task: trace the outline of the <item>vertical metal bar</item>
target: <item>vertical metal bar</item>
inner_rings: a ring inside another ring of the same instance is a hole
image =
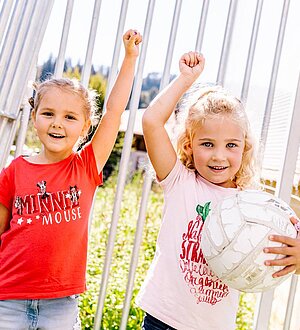
[[[4,138],[3,140],[2,135],[6,126],[8,122],[8,118],[5,117],[1,118],[2,114],[0,114],[1,123],[0,126],[0,141],[4,141]],[[0,168],[1,170],[1,166]]]
[[[10,14],[13,3],[13,1],[5,1],[3,4],[0,14],[0,47],[2,42],[2,41],[7,24]]]
[[[59,51],[56,62],[54,74],[55,77],[62,77],[64,68],[65,56],[67,44],[67,41],[69,33],[72,15],[73,8],[74,4],[74,0],[68,0],[64,19],[64,23],[63,28],[60,45]]]
[[[2,159],[0,166],[0,168],[3,168],[6,164],[6,160],[8,155],[9,155],[12,144],[16,133],[17,125],[19,123],[21,115],[20,111],[17,115],[16,119],[11,122],[10,132],[9,130],[8,135],[8,136],[6,140],[6,144],[4,145],[3,152],[6,157]]]
[[[102,114],[106,113],[106,105],[107,99],[111,89],[112,81],[114,81],[116,77],[118,70],[118,62],[121,48],[122,40],[122,35],[124,31],[124,29],[126,17],[128,5],[128,0],[123,0],[122,3],[119,18],[117,33],[116,37],[114,50],[112,62],[110,69],[105,95]],[[92,212],[90,212],[89,225],[89,232],[91,231],[90,230],[93,218],[93,212],[95,201],[96,195],[96,191],[95,193],[92,205]]]
[[[263,4],[263,0],[257,0],[256,8],[255,13],[250,42],[248,53],[247,61],[242,88],[241,95],[241,101],[246,102],[248,95],[252,69],[253,64],[254,56],[259,28]]]
[[[300,74],[299,74],[297,90],[294,105],[293,112],[290,121],[290,128],[285,151],[284,165],[283,165],[280,177],[280,187],[278,193],[278,195],[284,198],[290,197],[292,187],[293,179],[296,167],[297,157],[299,149],[300,141],[300,133],[299,129],[300,117]],[[290,329],[293,306],[294,301],[297,287],[298,276],[294,275],[293,274],[290,286],[289,294],[286,311],[283,330],[288,330]]]
[[[173,54],[175,43],[178,26],[181,8],[182,2],[181,0],[176,0],[175,8],[174,10],[173,17],[168,46],[167,52],[164,69],[160,83],[160,86],[159,91],[163,91],[161,90],[169,83],[170,79],[170,71]],[[175,116],[174,113],[173,113],[168,120],[167,125],[169,127],[175,128],[174,127]],[[172,132],[169,133],[172,134]]]
[[[122,318],[120,328],[120,330],[125,330],[127,323],[134,284],[135,273],[138,262],[138,256],[142,238],[144,225],[146,216],[147,206],[152,181],[152,177],[150,173],[146,173],[144,180],[143,188],[136,230],[133,249],[131,258],[126,290],[125,298],[123,306]],[[155,1],[149,1],[143,39],[143,49],[142,66],[144,66],[146,51],[148,44],[151,27],[153,16]],[[140,94],[142,79],[142,75],[138,78],[140,82],[138,87],[133,89],[139,93],[139,94],[135,96],[132,103],[130,107],[131,111],[138,108],[139,97],[136,97]],[[131,137],[133,134],[135,115],[136,111],[134,111],[133,118],[129,118],[129,122],[132,123],[131,128],[132,133]],[[129,162],[130,151],[129,149],[128,162]],[[142,69],[137,71],[142,73]],[[132,137],[131,142],[132,144]]]
[[[224,83],[227,65],[229,52],[230,52],[231,41],[232,37],[232,33],[234,25],[237,6],[237,0],[231,0],[230,3],[227,19],[223,43],[220,59],[218,72],[217,77],[217,84],[223,85]]]
[[[271,116],[272,106],[273,101],[275,92],[277,77],[279,69],[280,60],[281,54],[284,38],[285,30],[287,22],[289,8],[290,0],[284,0],[284,1],[279,29],[276,47],[273,63],[272,71],[271,76],[267,98],[265,110],[263,120],[261,133],[260,140],[260,145],[262,148],[262,153],[263,155],[264,148],[266,143]]]
[[[33,60],[31,65],[31,69],[29,69],[30,74],[33,80],[35,79],[36,75],[37,68],[36,68],[38,56],[38,52],[42,43],[42,42],[50,16],[53,4],[53,0],[50,0],[45,8],[44,12],[41,16],[40,23],[42,23],[39,30],[39,33],[37,33],[36,44],[35,54],[33,55],[33,59],[35,56],[35,60]],[[21,119],[17,142],[16,147],[15,157],[18,157],[22,152],[23,146],[25,142],[27,129],[30,116],[30,108],[27,103],[24,107]],[[26,92],[29,94],[29,91]]]
[[[173,54],[176,37],[179,22],[181,6],[182,4],[182,0],[176,0],[175,8],[174,10],[172,24],[168,46],[167,53],[167,57],[165,63],[164,71],[161,79],[160,86],[160,90],[166,86],[169,82],[170,74],[170,70]]]
[[[24,72],[17,69],[19,68],[23,68],[23,64],[27,67],[28,58],[30,58],[32,49],[31,44],[34,40],[34,35],[29,32],[30,27],[35,23],[34,16],[36,12],[36,0],[28,1],[29,3],[20,14],[21,15],[16,17],[11,23],[17,26],[16,21],[18,19],[20,23],[13,39],[13,43],[11,46],[10,54],[7,54],[8,58],[7,69],[3,76],[3,84],[1,90],[0,106],[5,112],[10,113],[16,113],[18,109],[11,107],[9,103],[11,98],[16,99],[16,94],[21,92],[20,88],[13,88],[17,83],[18,87],[23,85],[18,77],[24,77]],[[27,61],[24,63],[22,63],[22,54],[26,51],[26,46],[30,52],[26,58],[26,60],[23,55],[23,61]],[[30,45],[25,46],[28,42],[28,38],[31,40]],[[26,16],[26,19],[22,18]]]
[[[121,323],[120,330],[125,330],[127,323],[134,284],[135,273],[138,262],[138,255],[141,243],[144,224],[146,216],[148,198],[150,193],[152,182],[152,174],[147,172],[144,179],[142,195],[140,206],[140,210],[137,222],[137,227],[135,235],[134,245],[132,254],[130,267],[126,291],[125,299],[124,303]],[[171,30],[170,34],[168,47],[166,59],[163,73],[160,86],[160,91],[169,83],[170,71],[170,65],[172,60],[173,54],[179,22],[182,1],[176,1],[174,11]],[[138,106],[138,102],[136,106]]]
[[[123,305],[121,325],[120,326],[120,330],[126,330],[126,329],[132,296],[132,291],[133,293],[135,275],[138,262],[138,258],[140,246],[142,241],[143,230],[146,216],[147,206],[149,196],[153,180],[151,171],[146,171],[145,177],[144,179],[143,188],[137,224],[134,243],[131,260],[126,291],[125,300]]]
[[[20,127],[18,131],[18,137],[16,143],[16,150],[14,156],[15,158],[21,155],[22,154],[23,146],[25,142],[28,123],[30,116],[30,112],[31,108],[28,104],[24,105],[22,112],[21,111]]]
[[[263,330],[268,329],[269,319],[270,321],[272,302],[274,294],[274,289],[270,290],[261,294],[259,300],[256,305],[256,313],[254,316],[254,322],[253,329],[256,330]]]
[[[143,33],[143,41],[136,75],[133,87],[133,90],[129,108],[130,113],[127,130],[126,131],[123,148],[119,168],[118,181],[110,229],[103,271],[98,300],[97,313],[96,311],[94,329],[100,329],[103,310],[110,268],[118,220],[121,206],[122,196],[124,190],[130,154],[132,142],[135,117],[139,101],[143,77],[143,71],[149,38],[151,24],[147,22],[152,18],[155,0],[149,0],[144,32]]]
[[[200,52],[202,48],[206,23],[208,12],[209,4],[209,0],[203,0],[202,10],[200,19],[197,37],[195,48],[196,51]]]
[[[127,0],[123,0],[120,12],[118,27],[116,37],[114,50],[113,55],[113,57],[110,69],[105,95],[103,112],[107,111],[106,110],[106,105],[107,99],[112,87],[113,82],[115,79],[117,75],[118,69],[118,63],[122,42],[122,37],[124,30],[125,23],[128,6],[129,1]]]
[[[293,307],[295,299],[296,290],[297,288],[298,276],[296,275],[292,275],[292,277],[289,292],[286,311],[283,327],[283,330],[290,330],[291,328],[291,322]]]
[[[272,71],[268,94],[261,135],[261,144],[260,144],[263,154],[268,132],[268,128],[270,121],[272,108],[272,104],[275,92],[276,83],[279,66],[280,57],[283,43],[285,28],[287,21],[289,5],[289,0],[285,0],[284,2],[279,30]],[[257,324],[255,325],[257,330],[263,329],[267,329],[271,313],[274,289],[269,292],[263,293],[259,305],[259,310],[257,318]],[[289,202],[291,193],[293,178],[291,180],[289,176],[294,175],[295,168],[291,173],[287,170],[288,166],[294,166],[294,164],[287,164],[287,159],[285,155],[284,163],[281,169],[280,181],[277,186],[276,195],[277,195],[287,202]],[[293,157],[297,157],[298,148],[294,155],[290,155],[290,151],[292,148],[291,144],[286,152],[289,152],[290,163],[293,159]]]
[[[88,86],[92,63],[92,57],[95,41],[97,30],[98,23],[101,4],[101,0],[95,0],[93,13],[91,25],[90,32],[86,54],[85,61],[82,73],[81,80],[82,84],[87,87]]]
[[[30,116],[31,110],[31,108],[28,102],[24,105],[21,116],[20,125],[18,132],[18,135],[16,143],[16,149],[14,157],[16,158],[22,154],[23,146],[25,142],[28,124]],[[36,68],[32,71],[31,75],[31,79],[34,80],[36,75]],[[31,90],[28,86],[27,91],[27,98],[29,95]]]
[[[17,40],[20,42],[24,36],[23,32],[21,35],[20,29],[21,23],[24,24],[29,21],[27,20],[22,21],[18,21],[19,17],[23,17],[26,7],[26,3],[24,0],[16,1],[13,11],[11,19],[10,19],[7,31],[2,47],[0,55],[0,89],[1,93],[0,102],[1,104],[1,99],[3,96],[3,83],[6,77],[10,75],[9,67],[14,67],[17,62],[17,57],[13,55],[18,51],[19,47],[17,47]],[[0,105],[0,108],[3,109],[3,106]]]
[[[30,23],[27,30],[27,37],[23,42],[22,49],[19,55],[18,63],[15,69],[14,78],[10,86],[13,93],[10,93],[7,98],[7,104],[11,112],[16,113],[19,109],[21,101],[27,88],[28,80],[33,68],[33,65],[36,64],[38,52],[40,48],[41,44],[54,1],[55,0],[50,0],[46,1],[37,1],[33,10],[30,16]],[[19,92],[19,99],[15,97],[15,91]]]

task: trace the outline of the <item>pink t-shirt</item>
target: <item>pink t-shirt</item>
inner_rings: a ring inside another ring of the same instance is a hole
[[[0,256],[0,299],[24,299],[57,298],[83,292],[86,288],[85,281],[87,252],[88,222],[95,190],[102,182],[102,175],[98,174],[92,147],[91,143],[78,153],[74,153],[67,158],[59,162],[51,164],[36,164],[30,163],[23,157],[18,157],[5,169],[0,173],[0,202],[10,210],[12,214],[9,229],[1,235]]]
[[[236,290],[229,288],[211,272],[202,253],[200,246],[202,225],[202,218],[206,217],[217,201],[226,196],[234,193],[236,189],[220,187],[209,182],[193,172],[188,170],[178,159],[169,176],[161,182],[165,199],[162,223],[157,241],[155,256],[138,296],[136,302],[142,309],[163,322],[179,330],[235,330],[235,319],[238,306],[239,294]]]

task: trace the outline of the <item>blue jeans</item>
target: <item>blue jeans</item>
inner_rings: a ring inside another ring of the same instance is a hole
[[[166,324],[150,315],[151,314],[146,313],[144,318],[142,326],[142,330],[176,330],[176,329]]]
[[[0,330],[74,330],[80,330],[81,328],[78,312],[78,295],[75,295],[56,299],[21,300],[0,300]]]

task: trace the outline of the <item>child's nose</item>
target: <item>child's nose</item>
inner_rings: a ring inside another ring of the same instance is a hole
[[[213,160],[219,160],[217,161],[223,160],[227,159],[226,158],[225,152],[223,150],[219,149],[215,149],[213,154],[212,157]]]
[[[55,119],[51,125],[53,128],[62,128],[62,125],[60,121],[56,119]]]

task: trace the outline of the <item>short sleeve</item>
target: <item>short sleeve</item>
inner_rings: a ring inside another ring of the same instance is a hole
[[[13,201],[14,195],[13,191],[14,183],[12,179],[13,178],[12,171],[9,166],[9,168],[3,169],[2,170],[0,174],[0,203],[4,205],[7,209],[11,210],[12,208]]]
[[[102,172],[98,173],[97,168],[96,161],[93,149],[91,143],[89,143],[81,150],[79,154],[86,169],[89,177],[93,180],[96,185],[99,186],[103,184],[103,176]]]
[[[178,158],[173,168],[166,178],[159,182],[159,183],[163,189],[165,194],[172,190],[173,187],[180,181],[184,171],[186,171],[186,169],[179,159]]]

